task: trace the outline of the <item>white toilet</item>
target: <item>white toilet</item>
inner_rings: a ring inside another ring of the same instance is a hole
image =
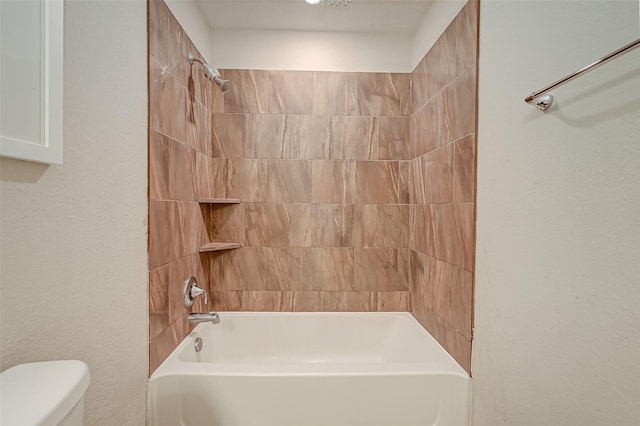
[[[89,385],[90,379],[88,366],[84,362],[75,360],[37,362],[18,365],[0,373],[0,425],[5,426],[83,426],[83,410],[84,394]]]

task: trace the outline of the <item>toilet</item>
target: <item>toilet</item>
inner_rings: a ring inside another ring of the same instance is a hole
[[[90,382],[89,369],[85,362],[74,360],[37,362],[18,365],[8,369],[0,374],[0,425],[5,426],[83,426],[83,410],[84,394]]]

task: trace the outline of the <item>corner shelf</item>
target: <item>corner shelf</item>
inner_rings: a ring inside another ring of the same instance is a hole
[[[202,198],[197,201],[201,204],[238,204],[240,203],[240,199],[234,198]]]
[[[200,253],[212,252],[219,251],[236,249],[242,246],[240,243],[225,243],[215,242],[213,243],[208,243],[200,247],[199,250]]]
[[[243,246],[239,243],[229,242],[211,242],[206,244],[205,244],[198,249],[199,253],[206,253],[229,250],[237,249]],[[201,198],[197,201],[201,204],[218,205],[225,205],[238,204],[242,201],[237,198]]]

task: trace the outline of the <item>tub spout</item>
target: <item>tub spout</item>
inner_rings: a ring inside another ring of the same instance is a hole
[[[213,324],[217,324],[220,322],[220,318],[217,312],[211,312],[207,313],[190,313],[188,317],[188,323],[196,323],[209,322]]]

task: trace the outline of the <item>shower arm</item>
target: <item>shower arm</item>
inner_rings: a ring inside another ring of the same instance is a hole
[[[226,92],[229,89],[230,83],[228,80],[224,80],[221,76],[220,72],[217,68],[213,67],[207,63],[201,58],[195,58],[190,51],[188,54],[188,60],[192,66],[195,61],[201,64],[206,77],[210,80],[214,82],[219,86],[222,93]]]
[[[188,59],[191,65],[194,61],[198,62],[202,65],[209,65],[200,58],[194,57],[190,52],[188,55]]]
[[[207,67],[212,70],[213,70],[214,74],[216,77],[220,77],[221,75],[218,69],[217,68],[210,65],[201,58],[195,57],[194,57],[192,53],[188,53],[188,59],[191,65],[192,63],[196,62],[200,63],[203,67]]]

